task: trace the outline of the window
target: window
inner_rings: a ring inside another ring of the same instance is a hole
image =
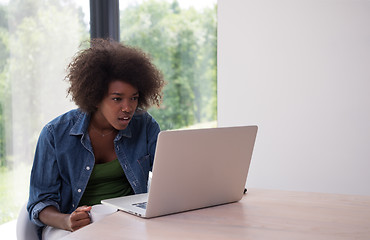
[[[87,46],[80,43],[89,38],[89,27],[85,17],[88,12],[84,12],[82,7],[72,0],[51,0],[47,1],[27,0],[18,0],[8,1],[0,0],[0,7],[0,224],[7,222],[16,218],[20,208],[27,200],[30,169],[32,163],[36,143],[42,127],[49,121],[63,112],[76,107],[67,97],[67,84],[64,80],[66,66],[78,49]]]
[[[40,131],[45,124],[57,116],[75,107],[66,95],[68,86],[64,79],[66,66],[77,51],[88,46],[86,40],[90,39],[89,14],[89,1],[59,0],[40,1],[36,0],[0,0],[0,225],[16,218],[20,208],[28,198],[29,177],[35,148]],[[160,109],[153,108],[148,111],[158,120],[162,129],[198,127],[216,127],[216,57],[217,53],[216,18],[216,0],[191,1],[187,0],[175,1],[155,0],[121,1],[120,12],[120,38],[124,43],[142,48],[151,55],[155,63],[162,71],[168,84],[164,90],[164,100]]]
[[[187,0],[177,1],[154,0],[140,1],[128,1],[120,0],[120,40],[125,43],[142,49],[149,53],[155,63],[163,73],[167,82],[164,92],[163,105],[157,110],[154,106],[149,111],[159,123],[162,130],[166,129],[212,127],[216,126],[217,104],[217,75],[217,55],[217,43],[216,0],[191,1]]]

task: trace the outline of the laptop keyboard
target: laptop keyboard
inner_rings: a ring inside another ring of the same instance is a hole
[[[147,205],[147,202],[140,202],[142,203],[137,203],[131,204],[134,206],[144,209],[146,209]]]

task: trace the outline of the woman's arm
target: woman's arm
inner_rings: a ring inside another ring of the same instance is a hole
[[[84,206],[78,207],[75,211],[70,214],[65,214],[61,213],[53,206],[48,206],[39,213],[39,220],[45,224],[53,227],[70,231],[75,231],[91,223],[91,221],[88,213],[91,209],[91,206]]]

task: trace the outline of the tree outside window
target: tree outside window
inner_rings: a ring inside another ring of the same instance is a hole
[[[76,106],[67,97],[67,84],[64,80],[66,66],[78,50],[88,47],[89,32],[88,19],[89,10],[77,5],[83,1],[65,0],[0,0],[0,224],[16,219],[20,207],[27,201],[30,170],[37,140],[42,127],[49,121]],[[120,10],[121,40],[126,44],[139,47],[151,55],[155,63],[162,71],[167,82],[164,92],[163,105],[159,108],[153,108],[148,111],[158,120],[162,129],[172,129],[194,127],[216,127],[217,102],[216,85],[217,26],[216,17],[217,8],[215,0],[211,5],[200,8],[181,6],[181,1],[142,0],[138,3],[132,2]]]

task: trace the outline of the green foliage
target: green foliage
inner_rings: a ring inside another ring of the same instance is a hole
[[[16,0],[9,3],[9,49],[11,49],[11,58],[9,59],[8,80],[12,85],[11,96],[5,106],[13,106],[9,115],[13,117],[11,133],[7,133],[8,137],[17,136],[17,140],[12,142],[12,147],[16,149],[23,146],[24,150],[11,153],[15,160],[27,161],[31,162],[33,158],[33,153],[39,132],[46,118],[51,121],[51,117],[46,117],[56,109],[61,112],[63,101],[66,97],[66,85],[63,81],[65,73],[65,68],[82,40],[88,39],[89,35],[86,27],[82,21],[82,15],[75,2],[71,0]],[[63,84],[63,90],[55,89]]]
[[[26,200],[30,169],[37,138],[41,128],[46,120],[45,115],[55,110],[60,112],[61,105],[66,104],[62,101],[66,96],[66,89],[60,90],[56,88],[62,84],[66,66],[82,41],[89,38],[87,27],[82,21],[83,17],[82,12],[73,0],[11,0],[7,6],[0,5],[0,207],[0,224],[9,220],[16,218],[20,207]]]
[[[7,7],[0,5],[0,97],[0,155],[0,167],[6,165],[6,157],[5,159],[6,153],[6,148],[5,141],[6,137],[5,130],[5,124],[6,118],[4,109],[5,99],[7,99],[9,90],[9,85],[7,82],[7,69],[9,56],[8,41],[8,22]]]
[[[215,121],[217,112],[216,80],[217,68],[216,57],[217,53],[216,14],[216,6],[202,10],[188,9],[181,9],[176,1],[170,3],[165,1],[149,0],[139,5],[129,7],[121,12],[121,38],[124,43],[141,48],[150,54],[154,62],[163,73],[167,84],[164,90],[164,98],[160,109],[150,109],[151,113],[159,123],[162,129],[172,129],[196,124],[202,122]]]
[[[80,49],[88,46],[84,40],[89,38],[88,28],[83,21],[83,14],[74,0],[11,0],[7,6],[0,5],[0,207],[0,224],[15,218],[26,197],[28,181],[18,176],[24,176],[28,179],[34,148],[45,114],[60,108],[61,99],[65,97],[65,91],[59,96],[60,91],[53,91],[64,76],[64,68],[77,49],[70,47],[82,43]],[[154,62],[164,74],[167,84],[164,90],[164,99],[160,109],[153,108],[150,112],[158,121],[163,129],[180,128],[205,122],[214,122],[216,118],[216,62],[217,47],[216,24],[216,6],[201,10],[191,9],[181,9],[176,1],[170,3],[166,1],[148,0],[139,5],[131,6],[121,12],[121,39],[127,44],[139,47],[151,55]],[[17,159],[17,165],[12,166],[13,159]],[[18,136],[14,142],[12,136]],[[15,151],[21,147],[23,151]],[[11,143],[6,147],[6,141]],[[72,21],[77,18],[80,22]]]

